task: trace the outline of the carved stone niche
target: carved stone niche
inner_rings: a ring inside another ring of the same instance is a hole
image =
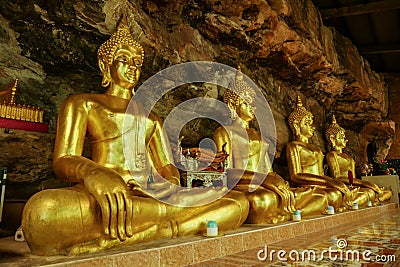
[[[370,162],[370,164],[372,160],[378,163],[385,159],[386,159],[394,139],[395,133],[395,121],[385,121],[383,122],[372,122],[364,126],[364,127],[360,133],[360,142],[362,150],[363,156],[363,161],[358,164],[362,164]],[[372,147],[372,145],[374,146],[373,151],[368,152],[368,146]]]

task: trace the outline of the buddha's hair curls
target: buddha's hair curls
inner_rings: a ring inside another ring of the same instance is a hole
[[[126,45],[133,47],[140,51],[142,60],[143,62],[144,56],[144,50],[141,44],[134,40],[131,34],[125,17],[123,17],[118,25],[116,30],[113,33],[110,38],[106,41],[99,47],[97,55],[98,55],[98,62],[102,61],[104,65],[108,66],[112,64],[114,54],[118,48],[125,44]],[[104,66],[101,65],[103,64],[99,64],[102,71],[103,71]]]
[[[295,128],[294,126],[295,122],[299,123],[303,118],[308,116],[312,118],[313,116],[311,112],[309,112],[303,105],[300,96],[297,97],[296,107],[291,114],[290,114],[288,119],[289,125],[293,133],[296,134]]]
[[[325,136],[330,146],[332,146],[332,143],[330,139],[330,136],[334,136],[336,139],[337,134],[342,131],[345,132],[344,128],[343,128],[337,124],[334,114],[332,117],[332,124],[330,124],[325,132]]]
[[[238,69],[236,76],[235,81],[229,85],[228,89],[225,92],[223,98],[224,103],[228,104],[229,102],[236,106],[240,104],[240,100],[245,100],[247,96],[248,97],[250,97],[253,101],[254,99],[256,94],[255,90],[248,85],[244,80],[243,82],[243,75],[241,72],[241,70],[239,66]]]

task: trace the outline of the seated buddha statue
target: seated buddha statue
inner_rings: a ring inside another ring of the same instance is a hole
[[[358,179],[349,180],[349,173],[352,177],[355,176],[355,161],[351,156],[343,152],[344,147],[345,148],[348,141],[346,137],[344,128],[340,127],[336,121],[335,117],[333,115],[332,122],[327,129],[325,135],[328,142],[332,149],[331,151],[327,153],[326,158],[329,168],[331,177],[332,177],[343,182],[347,185],[352,185],[360,187],[360,192],[365,192],[369,195],[369,199],[375,204],[387,201],[391,199],[392,193],[390,190],[381,188],[377,185],[371,182]]]
[[[365,205],[369,201],[369,196],[365,193],[358,194],[359,187],[355,187],[350,189],[346,184],[341,181],[337,180],[325,175],[323,166],[324,156],[320,148],[310,143],[309,140],[314,134],[313,117],[312,113],[307,110],[302,104],[300,97],[298,97],[295,109],[288,118],[290,127],[295,137],[295,141],[288,143],[286,150],[290,179],[296,184],[300,186],[316,186],[324,189],[328,194],[328,203],[340,212],[352,207],[354,202],[361,206]]]
[[[235,190],[243,192],[249,200],[250,206],[249,216],[245,222],[255,224],[275,223],[286,220],[290,220],[295,210],[302,210],[303,215],[312,215],[321,214],[327,207],[327,201],[326,194],[323,190],[308,188],[290,188],[289,183],[276,173],[273,172],[268,153],[269,143],[263,139],[260,132],[250,127],[250,123],[255,119],[253,102],[255,97],[255,90],[242,80],[242,75],[239,69],[235,82],[225,91],[223,99],[229,109],[232,121],[232,125],[220,126],[214,133],[213,139],[216,145],[218,152],[224,150],[229,156],[226,163],[226,167],[228,178],[228,184],[232,184]],[[250,181],[254,179],[261,181],[260,185],[256,185]]]
[[[205,233],[207,220],[217,221],[220,232],[237,228],[244,222],[248,214],[249,204],[243,193],[231,191],[214,202],[201,201],[202,205],[191,205],[187,206],[167,204],[164,199],[178,199],[184,197],[188,190],[180,190],[178,169],[172,164],[172,155],[167,137],[162,128],[162,120],[153,112],[147,117],[125,113],[132,98],[134,106],[134,89],[138,82],[144,57],[144,51],[141,45],[133,39],[125,19],[122,19],[114,33],[98,50],[98,61],[103,76],[102,86],[108,88],[104,94],[84,93],[70,96],[63,103],[59,112],[53,163],[55,174],[60,178],[77,184],[70,188],[48,189],[37,193],[30,198],[26,204],[23,213],[22,224],[25,237],[32,252],[39,255],[68,254],[76,254],[99,251],[107,248],[158,239]],[[128,134],[135,150],[144,153],[127,153],[128,158],[124,155],[123,137]],[[82,156],[85,136],[89,138],[91,145],[91,159]],[[196,189],[194,194],[197,200],[215,189]],[[128,129],[123,129],[124,119],[130,115],[138,123],[132,123]],[[149,169],[155,170],[154,181],[148,185]],[[128,161],[134,161],[136,168],[132,169],[128,167]]]

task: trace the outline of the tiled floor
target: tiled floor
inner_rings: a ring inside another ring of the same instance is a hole
[[[390,204],[332,215],[317,216],[305,219],[300,222],[287,222],[276,225],[245,225],[233,231],[225,232],[222,237],[209,238],[202,235],[160,240],[141,244],[116,248],[96,253],[73,256],[52,256],[44,257],[31,254],[26,242],[17,242],[10,238],[0,239],[0,266],[14,267],[29,266],[75,267],[98,266],[122,267],[126,266],[155,267],[176,267],[193,265],[197,267],[216,266],[236,267],[242,266],[362,266],[383,267],[384,263],[375,263],[363,261],[335,261],[329,260],[329,254],[324,253],[325,257],[321,260],[300,261],[296,262],[290,259],[304,254],[306,256],[314,252],[319,259],[322,250],[335,249],[345,241],[348,245],[342,249],[343,253],[356,250],[360,253],[371,251],[371,259],[375,255],[384,255],[392,257],[400,247],[400,210],[395,203]],[[391,262],[386,266],[400,266],[400,262]],[[289,260],[284,261],[278,257]]]
[[[263,266],[326,266],[343,267],[347,266],[362,267],[366,266],[373,267],[400,266],[400,211],[396,210],[394,213],[376,218],[370,221],[360,221],[333,228],[326,230],[300,236],[279,242],[223,257],[192,265],[196,267],[215,267],[222,266],[227,267],[250,266],[254,267]]]

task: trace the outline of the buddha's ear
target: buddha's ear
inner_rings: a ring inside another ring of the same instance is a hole
[[[227,103],[228,108],[233,111],[237,110],[236,109],[234,104],[232,100],[229,100]]]
[[[336,139],[334,135],[330,135],[329,138],[333,148],[336,146]]]
[[[295,136],[301,135],[300,134],[300,123],[296,120],[294,120],[293,125],[293,127],[295,131],[295,134],[294,132]]]
[[[233,101],[231,100],[230,99],[227,103],[228,109],[229,107],[230,117],[233,122],[237,117],[236,108],[236,107]]]
[[[103,76],[102,81],[102,85],[103,87],[107,87],[111,82],[110,71],[109,67],[103,60],[99,59],[98,62],[99,66]]]

